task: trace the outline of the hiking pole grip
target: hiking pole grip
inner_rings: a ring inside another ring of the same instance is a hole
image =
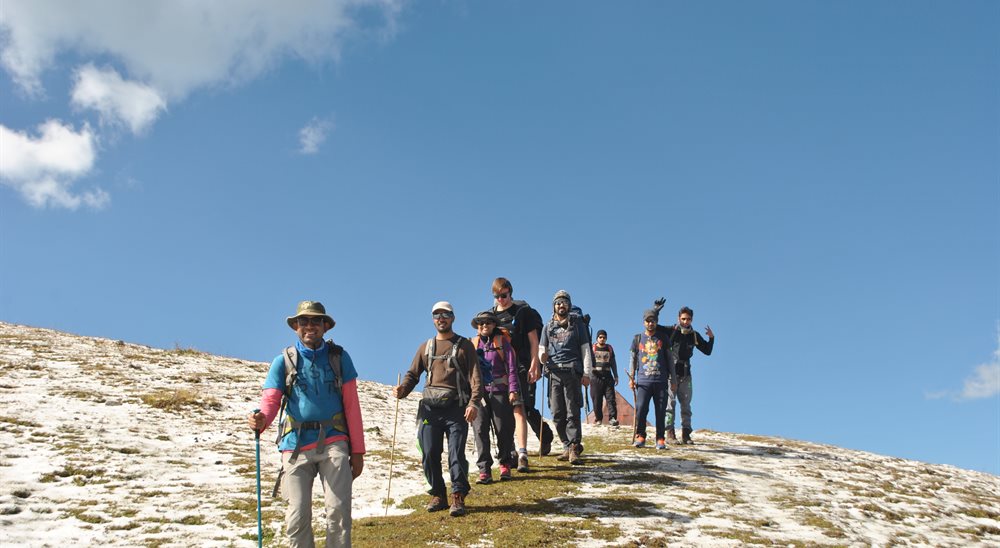
[[[255,428],[256,470],[256,484],[257,506],[258,540],[258,547],[262,548],[262,523],[261,500],[261,486],[260,463],[260,430]],[[260,409],[254,409],[253,414],[255,416],[260,413]]]

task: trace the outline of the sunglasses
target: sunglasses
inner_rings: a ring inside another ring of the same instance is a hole
[[[498,300],[500,300],[508,298],[510,294],[509,292],[503,292],[505,293],[498,294],[494,294],[493,297]]]
[[[477,327],[485,325],[495,325],[495,322],[491,321],[477,321],[476,324]]]
[[[324,317],[318,316],[301,316],[295,319],[299,327],[305,327],[311,324],[312,325],[319,326],[324,325],[325,321]]]
[[[432,314],[433,319],[437,320],[442,319],[450,319],[454,318],[454,314],[451,312],[438,312]]]

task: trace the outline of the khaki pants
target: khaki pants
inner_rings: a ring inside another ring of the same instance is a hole
[[[351,547],[351,533],[352,473],[349,460],[348,445],[346,441],[339,441],[328,445],[321,453],[315,449],[301,452],[294,463],[289,463],[290,451],[282,454],[284,473],[281,484],[282,494],[288,504],[285,517],[287,534],[292,548],[311,548],[315,546],[312,528],[312,490],[315,477],[319,475],[323,490],[325,505],[326,547]]]

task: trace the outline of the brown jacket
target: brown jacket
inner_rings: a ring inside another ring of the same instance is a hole
[[[458,366],[457,370],[448,363],[453,344],[460,339],[460,335],[454,334],[449,340],[435,340],[434,356],[445,356],[445,359],[435,359],[431,365],[433,386],[459,389],[459,371],[463,379],[460,391],[471,395],[469,406],[477,403],[481,400],[483,393],[480,370],[476,351],[469,339],[461,337],[456,359]],[[426,361],[426,340],[418,348],[410,367],[401,382],[400,398],[406,397],[418,384],[421,374],[428,370]]]

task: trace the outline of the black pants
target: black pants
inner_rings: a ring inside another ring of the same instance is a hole
[[[606,398],[607,403],[609,420],[617,419],[617,401],[615,385],[615,380],[610,372],[599,372],[591,375],[591,382],[590,389],[593,406],[593,411],[598,424],[603,422],[604,401]]]
[[[500,464],[512,467],[516,465],[516,458],[512,458],[512,454],[516,455],[514,447],[514,424],[513,409],[508,398],[508,393],[506,391],[495,393],[486,393],[484,397],[485,405],[478,406],[479,412],[472,424],[477,457],[476,465],[479,471],[488,473],[492,466],[490,434],[492,427],[497,443],[497,452]]]

